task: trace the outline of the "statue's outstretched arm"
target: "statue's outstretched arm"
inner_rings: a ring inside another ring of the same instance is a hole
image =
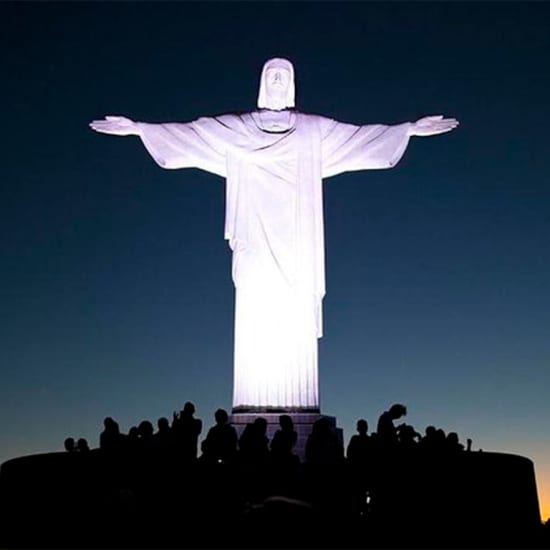
[[[89,124],[90,128],[101,133],[122,136],[134,135],[139,137],[149,154],[160,167],[165,169],[198,168],[225,177],[227,168],[226,153],[227,143],[231,140],[221,131],[225,131],[225,126],[214,118],[205,117],[191,122],[157,123],[150,123],[135,121],[123,116],[107,116],[101,120],[95,120]],[[228,136],[233,138],[233,133],[227,129]],[[208,131],[203,130],[206,126]]]
[[[92,129],[98,132],[103,133],[122,136],[135,135],[140,135],[138,123],[126,117],[120,116],[106,116],[103,120],[93,120],[89,125]]]
[[[430,136],[448,132],[457,127],[460,123],[454,118],[444,118],[443,115],[436,115],[434,116],[426,116],[411,124],[409,131],[409,135],[414,136]]]

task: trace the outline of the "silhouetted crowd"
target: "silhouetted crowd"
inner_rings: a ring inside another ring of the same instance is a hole
[[[306,440],[290,414],[280,414],[276,428],[260,415],[238,431],[223,408],[215,411],[214,421],[199,446],[203,425],[190,401],[179,411],[154,423],[146,419],[123,434],[115,418],[105,417],[97,448],[90,449],[85,439],[66,438],[63,452],[21,457],[3,464],[0,470],[0,513],[6,529],[0,535],[0,547],[149,547],[218,548],[437,547],[537,546],[550,538],[537,519],[536,490],[531,462],[521,456],[471,451],[471,441],[461,444],[458,435],[429,425],[422,434],[409,424],[397,422],[408,414],[405,405],[395,404],[381,414],[372,434],[366,419],[357,420],[357,432],[345,445],[333,419],[319,415]]]
[[[394,404],[378,418],[376,433],[369,433],[367,420],[357,420],[357,434],[353,435],[345,448],[330,418],[321,416],[314,424],[305,444],[304,461],[295,452],[298,437],[291,415],[279,415],[279,427],[270,441],[267,435],[268,421],[261,415],[245,426],[240,435],[230,422],[227,411],[220,408],[214,414],[215,422],[198,448],[203,426],[201,419],[195,417],[195,405],[187,401],[181,411],[173,413],[171,421],[166,417],[159,418],[155,426],[147,419],[122,434],[118,423],[111,416],[104,419],[104,428],[99,437],[99,450],[107,456],[123,460],[125,480],[125,498],[138,498],[142,494],[149,498],[153,486],[173,485],[178,473],[190,472],[207,485],[211,482],[216,486],[211,490],[221,497],[220,487],[225,487],[239,498],[231,504],[243,510],[257,513],[258,506],[263,506],[265,499],[282,498],[332,514],[341,513],[368,518],[389,513],[383,497],[397,461],[413,461],[415,456],[430,457],[460,453],[466,449],[455,432],[447,432],[429,425],[422,436],[409,424],[395,422],[408,414],[403,404]],[[240,480],[237,486],[231,488],[226,484],[233,474]],[[66,445],[68,451],[81,451],[80,444]],[[147,481],[146,469],[157,472]],[[471,451],[471,440],[468,438],[466,450]],[[336,501],[339,510],[333,509]],[[379,480],[385,487],[380,489]]]
[[[145,420],[130,428],[127,434],[122,433],[118,423],[111,417],[104,418],[104,428],[99,437],[99,448],[108,452],[158,451],[174,453],[184,460],[194,460],[198,458],[206,463],[230,463],[238,461],[248,464],[270,460],[301,462],[293,451],[298,439],[290,415],[282,414],[279,418],[280,427],[270,442],[267,436],[267,420],[260,416],[246,426],[240,437],[229,421],[229,415],[223,408],[214,412],[215,424],[211,427],[202,443],[200,457],[198,451],[198,444],[203,425],[202,420],[194,417],[196,410],[193,403],[187,401],[180,413],[174,412],[171,421],[166,417],[159,418],[155,429],[151,421]],[[467,439],[466,449],[456,432],[447,432],[434,426],[427,426],[423,435],[417,432],[413,426],[403,423],[396,426],[394,422],[407,414],[407,408],[401,404],[394,404],[380,415],[377,424],[377,431],[370,434],[367,420],[359,419],[356,426],[357,434],[352,436],[346,448],[345,456],[350,463],[364,463],[372,454],[399,451],[456,452],[471,449],[472,439]],[[322,417],[316,421],[306,444],[305,458],[307,463],[332,463],[343,459],[343,448],[333,427],[326,418]],[[65,450],[71,452],[84,452],[90,450],[86,439],[68,437],[64,443]]]

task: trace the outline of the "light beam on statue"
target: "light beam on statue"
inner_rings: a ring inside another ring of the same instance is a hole
[[[431,116],[392,126],[380,124],[353,125],[318,115],[302,113],[294,109],[295,88],[293,64],[286,59],[274,58],[265,63],[261,76],[257,110],[247,113],[205,117],[189,122],[153,124],[133,121],[122,116],[109,116],[89,124],[94,130],[109,134],[139,136],[148,152],[161,167],[168,169],[195,167],[226,178],[225,236],[233,252],[232,275],[236,293],[235,322],[233,411],[291,410],[297,412],[319,412],[317,339],[322,336],[322,301],[325,294],[324,239],[322,180],[347,171],[390,168],[396,165],[404,153],[411,136],[430,136],[450,131],[458,125],[457,119]]]

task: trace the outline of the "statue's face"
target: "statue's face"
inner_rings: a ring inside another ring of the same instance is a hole
[[[282,98],[286,96],[291,80],[291,74],[287,69],[280,67],[272,67],[267,69],[266,74],[267,93],[270,97],[277,98]]]
[[[289,108],[294,108],[295,102],[295,93],[294,72],[293,67],[291,62],[283,58],[272,58],[265,63],[262,69],[258,99],[258,107],[262,109],[281,110]]]
[[[277,88],[282,88],[287,89],[290,82],[290,72],[286,68],[278,67],[272,67],[267,69],[266,74],[267,81],[268,85]]]

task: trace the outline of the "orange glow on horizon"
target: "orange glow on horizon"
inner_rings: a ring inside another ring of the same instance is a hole
[[[535,465],[535,471],[541,521],[545,522],[550,519],[550,460],[547,448],[537,446],[532,453]]]
[[[536,470],[537,491],[538,495],[540,515],[543,523],[550,519],[550,472],[547,464],[541,464]]]
[[[542,498],[544,497],[540,494],[541,492],[540,490],[539,493],[539,505],[541,517],[541,519],[543,523],[550,519],[550,502],[548,498]]]

